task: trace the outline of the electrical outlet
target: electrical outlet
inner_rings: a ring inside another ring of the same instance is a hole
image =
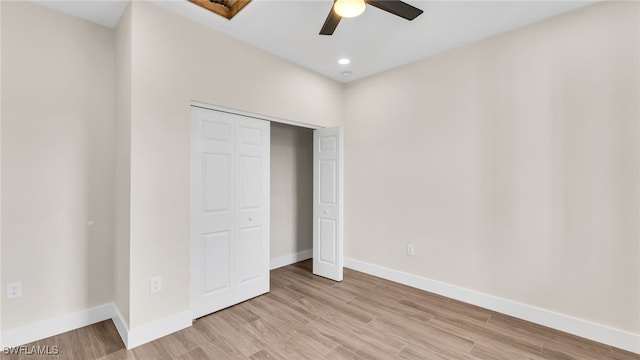
[[[7,299],[13,299],[18,298],[22,296],[22,287],[21,282],[13,282],[7,284]]]
[[[408,244],[407,247],[407,254],[411,256],[414,256],[415,254],[415,248],[413,244]]]
[[[162,278],[159,276],[155,277],[152,277],[150,280],[150,292],[152,293],[156,293],[161,291],[162,289]]]

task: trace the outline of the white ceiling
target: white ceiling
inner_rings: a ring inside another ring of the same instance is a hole
[[[52,9],[102,25],[112,28],[116,26],[126,7],[129,1],[125,0],[98,0],[94,1],[90,0],[30,0],[33,2]]]
[[[593,4],[599,0],[581,1],[442,1],[406,0],[411,4],[423,10],[423,14],[413,21],[408,21],[371,6],[359,17],[341,21],[333,36],[317,35],[332,5],[333,0],[254,0],[230,21],[184,0],[150,0],[168,10],[191,19],[272,54],[341,82],[348,82],[502,33],[516,29]],[[58,1],[38,0],[34,2],[110,27],[114,27],[126,6],[127,1],[113,0]],[[336,61],[343,56],[351,59],[351,65],[339,65]],[[343,71],[351,72],[351,76],[342,76]]]

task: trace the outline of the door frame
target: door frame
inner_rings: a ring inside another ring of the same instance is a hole
[[[303,122],[296,121],[280,118],[263,115],[226,107],[211,104],[191,99],[189,109],[193,107],[216,111],[226,113],[243,116],[256,119],[299,127],[314,130],[322,129],[326,127]],[[190,226],[190,235],[189,237],[191,243],[193,227],[194,226]],[[341,263],[344,267],[344,256],[341,251]],[[317,180],[314,175],[314,193]],[[191,275],[191,255],[190,260],[189,271]],[[190,129],[191,136],[193,136],[193,129]],[[190,212],[190,218],[192,217],[191,210]],[[193,159],[189,160],[193,162]],[[191,244],[190,242],[190,250],[191,248]],[[190,292],[194,289],[190,289]]]
[[[253,113],[231,108],[220,106],[208,104],[203,102],[191,100],[190,106],[195,107],[238,115],[253,118],[260,120],[264,120],[272,122],[290,125],[314,130],[324,128],[323,126],[319,126],[307,123],[290,120],[274,117],[258,114]]]

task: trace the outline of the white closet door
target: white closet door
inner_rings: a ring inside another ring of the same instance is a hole
[[[314,130],[314,192],[313,197],[314,201],[313,220],[313,273],[337,281],[343,281],[343,139],[342,128],[327,128]]]
[[[246,300],[269,291],[269,263],[270,245],[269,241],[270,209],[270,122],[239,116],[236,122],[237,138],[237,185],[236,189],[237,199],[236,225],[237,231],[236,251],[238,255],[235,269],[237,289],[235,303]]]
[[[196,108],[192,108],[192,178],[191,182],[192,198],[191,204],[192,210],[191,258],[192,262],[192,308],[194,312],[194,318],[210,313],[212,309],[218,309],[226,307],[233,303],[234,297],[233,285],[234,263],[234,243],[235,233],[234,224],[235,202],[235,128],[233,115]]]
[[[269,157],[270,131],[269,122],[247,118],[238,115],[192,107],[191,226],[191,267],[192,309],[194,318],[208,314],[269,291]]]

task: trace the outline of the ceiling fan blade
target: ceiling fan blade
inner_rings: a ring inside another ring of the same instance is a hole
[[[399,0],[368,0],[367,2],[368,4],[393,14],[399,16],[408,20],[412,20],[423,13],[423,11],[411,5]]]
[[[322,35],[332,35],[334,32],[342,17],[337,14],[333,11],[333,7],[332,7],[319,34]]]

